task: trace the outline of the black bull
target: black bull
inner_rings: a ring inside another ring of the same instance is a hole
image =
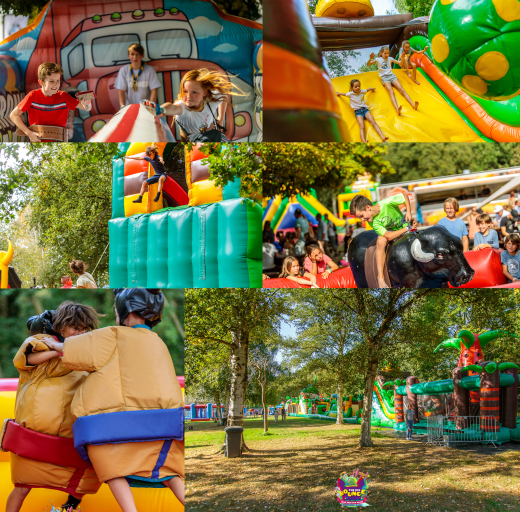
[[[392,287],[419,288],[437,288],[449,283],[456,287],[468,282],[474,277],[474,271],[469,265],[464,255],[461,240],[450,233],[442,226],[434,226],[420,232],[408,233],[391,244],[386,255],[386,262]],[[352,239],[348,249],[348,259],[358,288],[368,288],[365,272],[365,253],[370,242],[378,236],[373,230],[363,232]]]

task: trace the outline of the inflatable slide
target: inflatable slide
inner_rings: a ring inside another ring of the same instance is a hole
[[[266,17],[266,65],[278,79],[266,80],[264,99],[267,129],[271,141],[359,141],[359,129],[347,99],[335,97],[335,91],[348,92],[351,79],[359,78],[362,88],[376,87],[376,91],[365,96],[367,103],[389,141],[411,141],[466,142],[481,141],[520,142],[520,71],[519,58],[514,49],[520,42],[520,17],[518,9],[510,3],[479,0],[436,1],[429,17],[414,19],[411,14],[374,16],[370,1],[319,0],[315,17],[310,18],[304,0],[288,0],[283,7],[283,22],[270,21],[280,14],[280,8]],[[389,46],[391,57],[396,57],[403,40],[408,40],[415,51],[428,48],[424,54],[412,54],[412,61],[417,65],[419,85],[414,84],[401,69],[394,70],[403,87],[420,106],[414,113],[397,91],[395,96],[403,107],[403,115],[398,117],[375,71],[330,80],[323,62],[322,51],[356,50]],[[369,142],[381,140],[366,122]],[[281,67],[288,80],[286,88],[278,87]]]

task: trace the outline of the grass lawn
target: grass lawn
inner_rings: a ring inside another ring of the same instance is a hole
[[[520,450],[479,453],[460,449],[432,447],[422,442],[413,442],[386,436],[375,428],[371,428],[375,447],[361,450],[357,446],[360,433],[360,425],[338,426],[334,423],[315,419],[289,417],[285,422],[270,422],[268,435],[263,436],[262,419],[245,419],[245,440],[251,451],[245,452],[241,458],[229,459],[216,453],[224,441],[223,427],[218,427],[212,422],[186,423],[194,429],[186,431],[186,512],[237,510],[251,512],[309,512],[346,510],[335,500],[333,490],[341,473],[350,473],[359,466],[361,471],[370,473],[368,501],[373,512],[428,511],[470,512],[477,511],[520,511]]]

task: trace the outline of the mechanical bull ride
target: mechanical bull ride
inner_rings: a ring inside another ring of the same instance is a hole
[[[385,281],[389,287],[422,288],[438,288],[450,284],[454,287],[458,287],[467,283],[474,277],[475,272],[470,266],[464,254],[461,240],[449,233],[444,227],[434,226],[420,232],[410,232],[388,244],[385,263]],[[352,239],[348,249],[348,258],[357,287],[362,288],[377,288],[377,266],[375,258],[376,243],[378,234],[371,230],[364,232]]]

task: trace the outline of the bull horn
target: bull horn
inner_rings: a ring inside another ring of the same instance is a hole
[[[506,331],[498,330],[492,330],[494,331],[489,331],[479,335],[479,339],[480,345],[482,348],[488,344],[490,342],[502,335],[506,335],[519,338],[515,335]]]
[[[461,343],[462,339],[458,338],[450,338],[442,342],[434,349],[433,353],[435,353],[442,348],[448,348],[446,347],[453,348],[460,350],[461,348]]]
[[[8,250],[7,252],[1,251],[0,254],[0,264],[3,265],[8,266],[12,259],[14,250],[13,249],[12,243],[8,240]]]
[[[430,262],[434,257],[434,253],[427,253],[423,252],[421,244],[417,237],[412,244],[411,249],[411,253],[413,258],[418,261],[423,263]]]
[[[460,338],[466,348],[468,349],[472,346],[475,341],[475,335],[470,331],[465,329],[458,332],[457,337]]]

